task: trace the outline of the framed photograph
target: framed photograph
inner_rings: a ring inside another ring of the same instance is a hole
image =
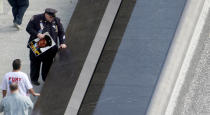
[[[37,38],[33,40],[31,42],[30,41],[28,45],[35,55],[38,56],[50,49],[52,47],[56,45],[54,41],[48,32],[44,33],[44,36],[45,34],[44,38],[40,39],[41,38]]]

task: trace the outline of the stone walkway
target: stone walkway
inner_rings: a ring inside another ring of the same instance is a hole
[[[1,42],[0,49],[0,83],[2,79],[4,75],[4,74],[12,70],[12,66],[11,64],[14,59],[18,58],[22,60],[22,71],[27,73],[28,76],[30,70],[29,65],[29,50],[26,46],[29,36],[29,35],[25,30],[27,24],[31,17],[36,14],[43,13],[45,8],[50,7],[50,8],[54,8],[58,10],[57,16],[60,17],[61,20],[65,29],[66,29],[73,11],[75,6],[76,6],[77,0],[30,0],[30,5],[26,12],[24,17],[23,20],[22,28],[19,32],[13,26],[13,18],[11,10],[11,8],[8,3],[7,0],[3,0],[4,4],[4,10],[3,14],[0,14],[0,44]],[[43,82],[42,82],[41,86],[38,87],[34,86],[34,89],[38,92],[40,92]],[[37,99],[33,97],[32,96],[32,100],[34,101]],[[0,101],[2,97],[2,94],[0,94]]]
[[[198,45],[192,59],[184,84],[182,87],[174,113],[173,115],[210,115],[210,35],[209,37],[210,29],[210,9],[208,12],[208,16],[199,39]]]

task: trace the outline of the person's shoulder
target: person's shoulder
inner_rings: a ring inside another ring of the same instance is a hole
[[[31,19],[29,20],[34,21],[43,19],[43,14],[36,14],[38,15],[33,15]]]
[[[60,21],[61,21],[59,17],[55,17],[55,21],[61,23]]]
[[[39,18],[43,18],[44,14],[42,13],[43,14],[38,14],[34,15],[34,17]]]
[[[59,17],[55,17],[55,19],[60,20],[60,18]]]
[[[18,75],[25,76],[27,77],[27,74],[21,71],[17,72],[20,74]]]
[[[17,94],[17,98],[20,100],[24,101],[25,102],[31,101],[30,97],[28,96],[23,95],[19,94]]]
[[[5,74],[4,77],[10,76],[12,73],[13,72],[9,72]]]
[[[29,96],[23,95],[19,93],[15,95],[17,96],[16,97],[23,99],[29,98]]]
[[[10,97],[11,99],[11,95],[8,95],[2,99],[2,102],[6,102],[7,100],[11,100]]]
[[[28,75],[26,73],[19,71],[18,74],[19,72],[19,77],[21,77],[24,81],[29,79]]]

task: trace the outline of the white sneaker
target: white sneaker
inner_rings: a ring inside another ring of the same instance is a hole
[[[14,26],[19,30],[21,30],[21,25],[14,23]]]

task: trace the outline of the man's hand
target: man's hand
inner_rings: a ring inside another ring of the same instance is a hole
[[[38,32],[37,37],[41,39],[44,38],[45,35],[40,33],[39,34]]]
[[[65,44],[60,44],[60,48],[63,49],[67,48],[67,45]]]
[[[30,93],[34,96],[40,96],[40,93],[38,93],[34,92],[33,88],[31,88],[30,90],[29,88],[29,93]]]
[[[33,96],[40,96],[40,93],[34,93]]]

